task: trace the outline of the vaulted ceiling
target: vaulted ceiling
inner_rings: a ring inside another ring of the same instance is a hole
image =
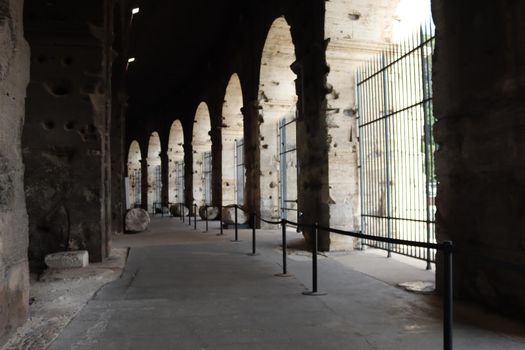
[[[235,30],[239,24],[242,8],[238,0],[224,1],[209,0],[191,1],[150,0],[138,2],[140,13],[134,16],[129,40],[129,55],[135,58],[135,62],[130,65],[127,72],[127,86],[131,114],[141,118],[165,112],[162,108],[168,100],[171,104],[193,98],[206,83],[206,80],[212,79],[221,69],[228,56],[232,54],[228,44],[234,37]]]

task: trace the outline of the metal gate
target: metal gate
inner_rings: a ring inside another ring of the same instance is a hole
[[[212,205],[212,152],[205,152],[203,155],[203,167],[202,172],[203,176],[204,200],[206,205]]]
[[[176,162],[175,165],[176,187],[176,202],[179,203],[185,203],[185,193],[184,195],[185,189],[185,163],[183,162]]]
[[[280,168],[280,206],[282,218],[296,221],[298,212],[297,203],[297,159],[296,136],[296,117],[289,121],[284,118],[279,122],[279,138]]]
[[[142,177],[142,173],[141,169],[135,169],[133,174],[132,185],[132,186],[134,190],[134,207],[140,207],[142,203],[141,202],[141,195]]]
[[[235,140],[235,176],[236,180],[235,189],[236,193],[237,205],[244,205],[244,198],[245,176],[244,149],[244,139],[239,140]]]
[[[434,172],[434,153],[436,149],[432,133],[434,119],[432,107],[432,57],[435,41],[433,24],[423,26],[406,41],[391,47],[374,60],[367,63],[357,74],[357,95],[359,119],[361,214],[361,226],[364,233],[377,236],[425,242],[435,242],[435,206],[436,180]],[[362,244],[393,252],[413,257],[427,261],[427,269],[435,260],[435,251],[419,248],[380,243],[364,240]]]
[[[156,214],[158,212],[162,212],[162,176],[161,165],[159,165],[155,167],[155,200],[154,200],[152,213]]]

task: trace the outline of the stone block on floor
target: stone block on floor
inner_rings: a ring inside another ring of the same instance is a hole
[[[45,261],[46,265],[50,268],[56,269],[60,269],[81,268],[89,266],[89,256],[88,251],[83,250],[81,251],[75,251],[61,252],[50,254],[45,257]]]

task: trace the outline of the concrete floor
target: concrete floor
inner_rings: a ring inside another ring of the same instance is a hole
[[[278,231],[258,231],[259,257],[246,256],[250,249],[250,231],[240,231],[242,243],[230,243],[234,231],[225,231],[225,236],[217,237],[218,226],[215,222],[209,233],[202,233],[203,223],[196,232],[173,217],[153,219],[149,233],[117,237],[113,243],[115,247],[131,246],[128,262],[122,278],[104,287],[67,327],[50,349],[308,349],[442,349],[441,311],[439,297],[413,294],[396,287],[396,283],[412,278],[431,279],[433,274],[420,268],[371,253],[354,252],[319,258],[320,288],[329,294],[321,297],[304,296],[300,293],[311,285],[311,260],[306,253],[294,253],[289,256],[289,272],[294,276],[287,278],[274,277],[281,269]],[[458,304],[454,333],[455,349],[525,349],[525,326],[468,306]]]

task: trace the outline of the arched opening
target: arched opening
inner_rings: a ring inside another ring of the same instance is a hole
[[[161,159],[160,155],[161,149],[161,144],[159,135],[157,132],[153,132],[150,137],[148,145],[148,154],[147,158],[148,172],[148,211],[154,214],[158,211],[162,211],[162,182]]]
[[[244,204],[244,189],[245,179],[244,156],[243,121],[243,115],[241,111],[243,104],[243,98],[241,84],[237,74],[233,74],[228,84],[225,95],[222,116],[221,135],[222,133],[222,199],[223,205],[236,204],[240,205]]]
[[[172,125],[170,131],[168,147],[169,169],[169,203],[184,203],[184,139],[183,128],[180,120],[176,120]]]
[[[196,204],[200,206],[207,204],[212,205],[211,166],[211,136],[210,138],[211,124],[209,110],[206,103],[202,102],[198,107],[195,116],[193,128],[192,146],[193,154],[193,198]]]
[[[127,166],[128,178],[127,208],[137,207],[141,207],[141,181],[142,177],[141,168],[141,155],[140,146],[137,141],[133,141],[129,147],[128,156]]]
[[[297,158],[295,150],[295,137],[296,131],[295,124],[297,95],[296,97],[295,82],[296,76],[290,67],[295,61],[295,48],[291,36],[290,27],[284,18],[280,17],[274,21],[268,33],[262,56],[259,92],[259,100],[263,121],[260,127],[261,141],[261,176],[260,180],[261,194],[261,213],[263,217],[275,219],[286,217],[295,220],[297,216]]]

